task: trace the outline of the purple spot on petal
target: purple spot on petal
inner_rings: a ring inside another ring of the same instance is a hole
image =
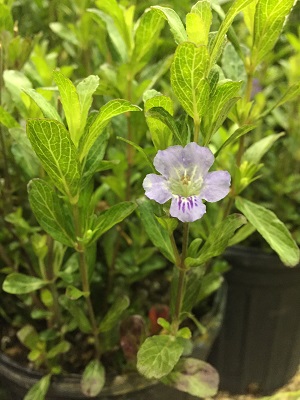
[[[186,203],[184,202],[183,201],[182,208],[182,212],[185,213],[185,207]]]

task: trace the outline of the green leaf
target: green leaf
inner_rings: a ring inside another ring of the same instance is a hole
[[[97,218],[94,223],[93,228],[93,234],[91,240],[89,244],[93,243],[96,240],[115,225],[121,222],[135,210],[137,206],[134,202],[128,202],[122,202],[111,207],[107,210],[103,211]]]
[[[225,36],[231,25],[235,16],[254,0],[235,0],[226,15],[219,29],[217,34],[214,38],[213,43],[211,49],[210,64],[210,68],[216,63],[220,50],[223,45]]]
[[[218,83],[213,97],[209,101],[209,106],[207,111],[203,117],[202,123],[203,127],[202,129],[205,134],[206,139],[204,143],[208,144],[212,136],[222,124],[228,115],[229,112],[232,107],[239,98],[238,96],[242,83],[242,82],[227,81],[223,81]]]
[[[179,100],[182,106],[189,115],[195,120],[199,120],[208,107],[209,89],[209,84],[206,78],[208,71],[209,56],[206,46],[202,46],[198,47],[192,43],[186,42],[178,46],[176,50],[173,63],[171,67],[171,83],[173,91]]]
[[[135,32],[135,44],[132,57],[132,63],[138,63],[147,60],[147,57],[153,48],[156,44],[161,30],[164,25],[164,19],[162,15],[150,9],[145,11],[139,20],[137,28]]]
[[[230,79],[234,81],[243,81],[245,82],[247,77],[243,60],[241,58],[231,43],[228,43],[225,47],[223,52],[222,59],[222,69],[226,78]]]
[[[251,235],[253,233],[256,231],[256,228],[248,222],[247,224],[240,228],[237,232],[232,238],[229,242],[229,246],[233,246],[241,242]]]
[[[50,29],[58,36],[65,41],[71,43],[71,44],[76,46],[80,45],[75,33],[70,29],[66,25],[66,24],[58,22],[51,22],[49,25]]]
[[[174,37],[176,43],[179,44],[188,40],[188,38],[183,24],[180,18],[176,12],[172,9],[167,7],[155,6],[154,6],[150,8],[158,11],[167,21],[170,27],[170,29]]]
[[[47,375],[43,376],[38,382],[33,385],[27,393],[24,398],[24,400],[45,400],[47,392],[50,386],[51,378],[51,373]]]
[[[260,119],[268,115],[271,111],[287,102],[291,101],[298,97],[300,94],[300,82],[294,84],[289,87],[288,88],[284,94],[268,109],[260,115]]]
[[[32,325],[26,324],[17,332],[17,336],[20,342],[26,347],[30,350],[34,350],[37,346],[39,342],[39,335],[36,330]]]
[[[62,103],[70,134],[70,136],[74,144],[77,146],[80,138],[81,116],[81,110],[78,93],[77,94],[76,88],[70,79],[66,78],[62,73],[58,71],[54,71],[53,75],[55,83],[57,84],[59,90],[61,103]]]
[[[10,8],[6,5],[1,2],[0,7],[0,30],[1,32],[6,31],[13,33],[14,26],[14,22],[12,14]]]
[[[247,161],[258,165],[261,159],[268,151],[275,142],[281,137],[285,135],[285,133],[280,133],[278,134],[272,134],[262,139],[261,139],[253,144],[247,149],[243,155],[242,160],[242,162]]]
[[[190,13],[187,14],[186,19],[186,29],[188,37],[188,40],[198,45],[208,45],[208,37],[212,20],[212,14],[210,2],[207,0],[201,0],[196,3],[192,8]]]
[[[144,109],[146,117],[146,121],[148,126],[151,133],[151,137],[156,150],[163,150],[172,145],[172,130],[161,121],[158,119],[149,116],[148,112],[151,108],[158,107],[162,108],[167,111],[171,115],[173,115],[173,103],[170,97],[164,96],[159,93],[155,91],[148,91],[156,94],[154,96],[145,100],[145,105]]]
[[[68,286],[66,290],[66,297],[67,297],[72,300],[76,300],[82,297],[82,296],[86,296],[89,294],[86,292],[84,292],[73,286]]]
[[[6,127],[7,128],[15,128],[19,127],[19,123],[14,119],[14,117],[1,106],[0,107],[0,123]]]
[[[111,17],[117,30],[121,36],[128,50],[131,48],[131,39],[127,24],[125,18],[125,9],[120,6],[116,0],[96,0],[96,4],[98,8]]]
[[[158,210],[156,207],[156,205],[147,199],[139,199],[138,202],[138,208],[140,213],[140,217],[142,222],[149,237],[152,242],[162,253],[166,258],[173,262],[175,261],[174,256],[173,250],[169,234],[167,229],[164,229],[157,219],[155,215]]]
[[[123,34],[120,33],[113,18],[109,15],[102,11],[95,9],[87,9],[87,11],[92,13],[93,14],[95,19],[100,18],[106,25],[107,32],[116,51],[119,55],[121,59],[122,62],[124,63],[128,61],[128,47],[125,42],[123,38]],[[115,5],[115,0],[114,3]]]
[[[152,163],[151,162],[148,156],[142,147],[138,145],[131,141],[121,137],[117,136],[116,138],[134,147],[142,156],[148,165],[153,171],[155,170]]]
[[[110,120],[115,116],[131,111],[142,111],[138,106],[133,105],[129,102],[125,100],[119,99],[110,101],[101,108],[99,113],[89,128],[82,137],[80,143],[80,160],[82,160],[88,153],[90,149],[93,145],[97,138],[103,133],[104,129]]]
[[[185,144],[174,119],[173,117],[168,111],[161,107],[153,107],[146,112],[146,117],[149,118],[154,119],[162,124],[163,124],[164,128],[168,128],[171,132],[174,139],[172,142],[175,141],[180,144],[185,145]]]
[[[251,59],[256,67],[269,53],[273,49],[275,44],[278,39],[286,19],[292,8],[296,0],[287,0],[279,2],[276,0],[261,0],[257,2],[254,20],[253,45]]]
[[[190,394],[190,395],[202,398],[216,395],[218,390],[219,380],[218,372],[210,364],[198,359],[186,358],[179,361],[179,362],[171,373],[160,380],[165,384],[171,386],[179,390]]]
[[[79,132],[79,139],[84,131],[84,129],[87,121],[88,113],[92,104],[93,99],[93,95],[97,88],[99,84],[99,77],[95,75],[90,75],[79,83],[76,88],[79,100],[81,113],[80,116],[80,120],[81,122]]]
[[[5,70],[3,73],[3,79],[6,87],[10,94],[14,104],[23,117],[27,117],[28,113],[27,108],[24,102],[25,99],[23,99],[22,94],[23,89],[27,89],[32,87],[31,81],[26,77],[24,73],[14,70]],[[27,98],[26,96],[26,100],[28,100]]]
[[[76,300],[71,300],[65,296],[63,295],[59,297],[59,301],[62,306],[69,312],[78,326],[80,330],[84,333],[90,333],[92,332],[92,328],[88,318],[82,305],[80,302],[76,304]]]
[[[104,317],[99,326],[99,332],[107,332],[114,328],[117,323],[119,322],[122,315],[125,310],[129,307],[130,301],[128,297],[127,296],[124,296],[117,298],[107,313]]]
[[[296,266],[299,262],[299,248],[286,227],[273,212],[244,198],[238,197],[235,203],[238,210],[240,210],[268,243],[273,250],[277,253],[283,263],[288,266]]]
[[[71,140],[68,132],[62,124],[54,120],[49,120],[29,119],[27,123],[27,134],[34,150],[46,171],[56,187],[71,199],[77,196],[80,177],[80,167],[75,146]]]
[[[184,340],[170,335],[158,335],[147,338],[140,348],[137,355],[137,370],[148,379],[160,379],[164,376],[169,374],[177,363],[184,350]]]
[[[59,355],[65,353],[69,351],[71,347],[71,344],[65,340],[60,341],[58,344],[51,348],[47,354],[47,358],[50,359],[54,358]]]
[[[24,274],[15,272],[8,275],[5,279],[3,283],[3,290],[8,293],[15,294],[25,294],[33,292],[43,287],[49,283],[39,278],[37,278],[32,276],[28,276]]]
[[[244,135],[257,127],[258,126],[253,124],[251,125],[245,125],[237,129],[221,146],[214,155],[215,157],[216,158],[224,148],[233,143],[237,141],[240,137],[244,136]]]
[[[23,92],[25,93],[36,103],[41,110],[45,118],[46,117],[47,118],[56,120],[62,123],[61,117],[60,116],[54,107],[39,93],[34,89],[25,89],[24,87]]]
[[[229,240],[232,238],[236,230],[247,222],[244,216],[240,214],[233,214],[230,215],[213,229],[205,243],[201,249],[198,257],[196,258],[187,257],[185,262],[188,267],[196,267],[208,261],[212,258],[221,255],[224,251],[228,245]]]
[[[51,186],[45,181],[41,179],[32,179],[28,185],[29,201],[36,218],[43,229],[48,233],[56,240],[68,246],[72,247],[76,241],[74,230],[71,220],[71,218],[68,214],[63,202],[57,194],[52,186]]]
[[[91,360],[86,367],[83,374],[81,381],[81,388],[84,395],[91,397],[97,396],[101,391],[104,386],[105,382],[105,370],[103,366],[99,360]]]

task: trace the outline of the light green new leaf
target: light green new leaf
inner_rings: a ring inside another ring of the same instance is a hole
[[[147,199],[142,199],[138,201],[138,208],[140,212],[140,217],[142,222],[149,237],[152,242],[162,253],[166,258],[173,262],[175,261],[174,256],[172,245],[168,231],[166,227],[165,230],[159,222],[155,215],[157,210],[156,205]]]
[[[238,197],[235,203],[238,210],[240,210],[268,243],[273,250],[277,253],[283,263],[288,266],[296,266],[299,262],[299,248],[286,227],[273,212],[244,198]]]
[[[261,139],[253,144],[247,149],[243,155],[242,160],[242,162],[247,161],[258,165],[262,158],[268,151],[275,142],[281,137],[285,135],[285,133],[280,133],[278,134],[272,134],[262,139]]]
[[[218,371],[209,364],[199,359],[185,358],[180,360],[172,372],[167,376],[160,380],[165,384],[171,386],[179,390],[200,398],[204,398],[216,395],[218,390],[219,380]]]
[[[232,23],[235,16],[247,6],[254,1],[252,0],[235,0],[235,1],[230,8],[225,17],[219,29],[217,34],[214,39],[211,49],[210,64],[210,68],[216,63],[219,53],[220,49],[223,45],[225,36]]]
[[[115,326],[119,321],[124,311],[129,307],[130,301],[128,297],[127,296],[123,296],[118,298],[117,298],[103,319],[100,323],[99,328],[99,332],[107,332],[114,328]]]
[[[82,137],[80,143],[80,160],[82,160],[88,153],[90,149],[98,137],[103,131],[111,119],[115,116],[131,111],[142,111],[138,106],[134,105],[127,101],[122,99],[116,99],[110,101],[101,108],[98,115],[93,122],[89,128]]]
[[[156,150],[163,150],[172,145],[172,136],[173,138],[172,130],[161,121],[156,118],[154,118],[147,114],[150,109],[154,107],[160,107],[167,111],[172,117],[173,113],[173,104],[171,98],[159,94],[146,100],[144,110],[146,114],[146,121],[150,131],[152,140]]]
[[[81,122],[79,132],[79,138],[80,138],[84,130],[86,123],[89,111],[92,104],[93,99],[93,95],[97,88],[99,84],[99,77],[95,75],[90,75],[79,83],[76,88],[78,95],[80,105],[81,113],[80,118]]]
[[[184,350],[184,340],[170,335],[158,335],[147,338],[140,348],[137,355],[137,370],[148,379],[159,379],[169,374],[177,363]]]
[[[56,187],[71,199],[77,195],[80,178],[80,167],[77,155],[77,151],[73,142],[71,141],[70,136],[64,125],[54,120],[48,120],[30,119],[27,123],[27,134],[33,148],[41,163]]]
[[[174,37],[176,43],[179,44],[188,40],[188,38],[186,33],[185,28],[180,18],[176,12],[172,9],[167,7],[155,6],[154,6],[150,8],[158,11],[167,21],[170,27],[170,29]]]
[[[56,120],[62,123],[61,117],[60,116],[56,110],[42,95],[35,90],[33,89],[23,89],[23,93],[24,91],[38,106],[41,110],[44,116],[44,117]]]
[[[102,11],[97,9],[88,9],[87,11],[92,13],[94,18],[96,20],[100,18],[106,25],[107,32],[116,51],[119,55],[121,59],[124,63],[128,61],[128,49],[126,44],[123,38],[123,36],[119,31],[115,23],[113,18],[109,15]]]
[[[31,207],[37,220],[43,229],[48,233],[56,240],[68,246],[73,246],[76,240],[73,225],[72,227],[71,219],[66,209],[63,202],[59,197],[52,186],[51,186],[45,181],[41,179],[34,179],[29,182],[28,187],[29,199]]]
[[[43,287],[48,284],[48,282],[36,277],[30,276],[20,273],[15,272],[8,275],[5,279],[3,283],[3,290],[8,293],[13,294],[25,294],[33,292]]]
[[[256,7],[258,0],[254,0],[254,1],[244,8],[243,13],[245,25],[246,25],[249,32],[252,38],[253,38],[254,23],[254,19],[256,8]]]
[[[43,376],[38,382],[33,385],[27,393],[24,398],[24,400],[45,400],[47,392],[50,386],[51,377],[51,373],[47,375]]]
[[[97,218],[94,223],[93,230],[93,235],[91,240],[89,244],[93,243],[96,240],[115,225],[121,222],[135,210],[137,206],[134,202],[123,202],[113,206],[107,210],[103,211]]]
[[[173,63],[171,67],[171,84],[174,92],[186,112],[195,120],[199,120],[201,116],[205,113],[208,107],[209,89],[209,84],[207,79],[209,56],[206,46],[202,46],[198,47],[192,43],[186,42],[178,46],[175,54]]]
[[[62,103],[70,134],[70,136],[76,147],[80,138],[81,116],[81,109],[78,94],[74,85],[71,80],[65,77],[62,73],[58,71],[54,71],[53,75],[55,83],[57,84],[59,90],[61,103]]]
[[[99,360],[91,360],[86,367],[83,373],[81,381],[81,388],[84,395],[91,397],[97,396],[101,391],[104,386],[105,382],[105,370],[103,366]]]
[[[19,127],[19,124],[10,113],[8,113],[1,105],[0,107],[0,124],[4,125],[7,128],[15,128]]]
[[[73,286],[69,285],[68,287],[67,285],[65,296],[71,300],[76,300],[84,296],[86,296],[90,293],[86,292],[84,292],[81,290]]]
[[[254,19],[254,24],[252,58],[256,67],[273,48],[280,34],[286,19],[290,12],[296,0],[286,0],[278,2],[277,0],[261,0],[257,2],[257,4]]]
[[[150,10],[144,12],[138,23],[138,26],[135,32],[135,44],[132,57],[132,62],[137,63],[144,60],[147,55],[152,49],[156,44],[161,30],[164,25],[164,19],[162,15],[150,9]]]
[[[101,10],[106,14],[111,17],[117,30],[121,36],[129,51],[131,47],[131,39],[128,27],[126,23],[125,17],[126,13],[125,13],[123,8],[118,3],[116,0],[97,0],[96,3],[97,7]]]
[[[10,7],[2,2],[1,1],[0,8],[0,31],[10,31],[12,34],[13,32],[14,26],[14,22],[10,8]]]
[[[201,249],[198,257],[196,258],[187,257],[185,262],[188,267],[196,267],[206,262],[212,258],[220,255],[224,252],[228,245],[229,240],[233,237],[235,231],[247,222],[244,216],[240,214],[233,214],[230,215],[213,229],[205,243]]]
[[[192,8],[190,13],[187,14],[186,19],[186,29],[188,37],[188,40],[198,45],[208,45],[208,37],[212,20],[212,14],[210,2],[207,0],[201,0],[196,3]]]

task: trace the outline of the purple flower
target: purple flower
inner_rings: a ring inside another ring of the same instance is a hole
[[[183,222],[192,222],[202,217],[206,211],[206,206],[201,202],[204,200],[211,202],[219,201],[229,193],[230,185],[230,174],[226,171],[220,171],[208,172],[209,168],[214,164],[214,157],[211,151],[206,147],[202,147],[193,142],[184,147],[180,146],[172,146],[164,150],[159,150],[154,159],[154,165],[156,169],[161,175],[149,174],[145,177],[143,184],[146,196],[161,204],[166,202],[171,199],[170,215],[177,218]]]

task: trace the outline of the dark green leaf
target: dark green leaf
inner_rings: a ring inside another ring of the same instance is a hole
[[[109,331],[115,327],[115,325],[119,322],[121,317],[123,313],[128,307],[130,303],[129,299],[127,296],[123,296],[116,299],[112,306],[104,317],[99,326],[99,332],[105,332]]]
[[[238,197],[236,200],[236,206],[246,217],[249,221],[257,230],[269,244],[272,249],[276,252],[284,264],[288,266],[296,266],[299,262],[299,248],[286,227],[273,212],[244,198]]]
[[[187,266],[192,267],[199,266],[214,257],[221,255],[224,251],[228,245],[229,240],[232,238],[236,230],[247,222],[244,216],[240,214],[231,214],[226,219],[216,226],[209,236],[203,247],[201,248],[199,256],[196,258],[187,257],[185,261]]]
[[[76,241],[73,224],[70,215],[68,215],[68,211],[63,202],[52,187],[45,181],[41,179],[34,179],[29,182],[28,187],[29,199],[31,207],[41,227],[55,239],[62,243],[72,247]]]

